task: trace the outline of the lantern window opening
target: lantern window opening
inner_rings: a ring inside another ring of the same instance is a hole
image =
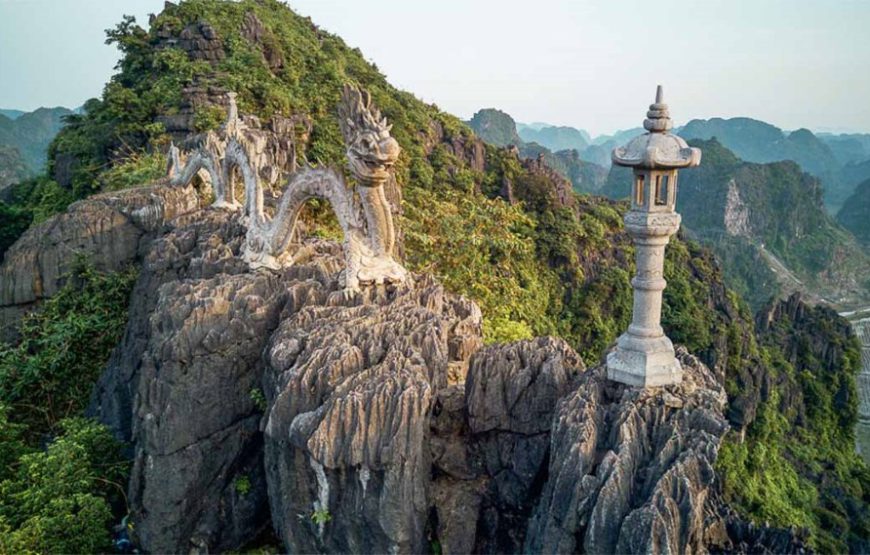
[[[669,177],[666,173],[665,175],[657,175],[655,183],[655,206],[665,206],[669,204],[669,190],[668,185],[669,181]]]
[[[644,205],[645,187],[645,176],[643,173],[639,173],[636,175],[635,188],[635,205],[640,207]]]

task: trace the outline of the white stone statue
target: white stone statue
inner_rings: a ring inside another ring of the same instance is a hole
[[[274,217],[268,222],[260,209],[251,214],[243,256],[253,268],[266,267],[275,269],[292,264],[292,253],[287,252],[302,205],[311,198],[322,198],[329,201],[343,230],[346,267],[343,278],[345,290],[357,290],[362,283],[402,282],[408,273],[393,257],[395,231],[389,204],[384,193],[384,185],[400,153],[400,147],[390,134],[390,126],[371,103],[369,93],[350,86],[345,86],[339,108],[339,122],[345,141],[349,168],[357,183],[356,191],[346,185],[341,175],[332,169],[309,169],[299,172],[289,180]]]
[[[300,212],[305,202],[313,198],[325,199],[330,203],[343,230],[346,267],[342,277],[346,291],[351,292],[368,283],[400,282],[406,279],[407,271],[394,258],[395,231],[389,204],[384,193],[384,186],[400,153],[400,147],[390,134],[390,125],[371,104],[370,94],[354,87],[345,86],[338,110],[350,171],[357,183],[356,189],[349,187],[339,172],[328,168],[308,168],[294,174],[289,180],[273,217],[269,218],[264,211],[262,187],[258,178],[257,154],[263,150],[258,134],[250,132],[239,118],[234,93],[230,93],[228,121],[217,131],[204,134],[197,149],[190,153],[184,166],[180,162],[179,148],[170,146],[168,175],[170,184],[185,185],[201,170],[208,173],[215,195],[214,208],[238,209],[233,181],[233,169],[237,167],[243,178],[245,194],[243,218],[248,228],[242,255],[252,269],[263,268],[278,269],[293,264],[293,253],[288,250]]]
[[[206,171],[214,194],[213,207],[234,210],[240,209],[236,196],[233,170],[237,168],[242,175],[245,187],[245,215],[249,214],[249,204],[257,198],[262,205],[262,190],[257,177],[261,162],[259,154],[264,150],[266,139],[259,130],[250,130],[239,118],[236,102],[236,93],[228,92],[228,119],[217,131],[209,131],[198,137],[198,144],[188,155],[183,167],[180,160],[180,151],[174,144],[170,146],[168,173],[169,182],[173,185],[184,185],[190,182],[196,174],[202,171]]]
[[[664,251],[670,238],[679,228],[681,217],[675,210],[678,169],[700,165],[701,150],[689,147],[683,139],[668,132],[672,127],[667,104],[663,103],[662,87],[658,86],[655,104],[650,105],[644,127],[648,132],[635,138],[623,147],[614,149],[612,155],[613,164],[633,168],[632,204],[624,219],[626,228],[635,243],[637,275],[631,281],[634,291],[632,322],[627,331],[619,337],[616,349],[607,356],[608,377],[613,380],[635,386],[662,386],[681,382],[682,371],[671,341],[664,333],[661,324],[662,293],[666,285],[663,275]]]

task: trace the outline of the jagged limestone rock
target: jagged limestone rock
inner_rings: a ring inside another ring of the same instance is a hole
[[[176,218],[171,222],[174,228],[154,242],[144,255],[139,277],[131,297],[128,326],[120,344],[113,352],[106,369],[94,387],[89,414],[98,418],[110,428],[117,437],[125,441],[131,441],[133,413],[133,399],[137,389],[143,354],[150,342],[152,329],[150,319],[160,298],[162,285],[185,280],[207,279],[220,275],[233,275],[247,272],[247,265],[238,257],[245,230],[234,217],[224,211],[199,211]]]
[[[525,550],[529,552],[641,553],[679,553],[707,551],[705,532],[707,501],[713,492],[716,478],[713,466],[721,439],[729,427],[723,414],[727,401],[724,389],[707,367],[680,348],[677,355],[684,370],[683,383],[653,390],[635,389],[608,381],[602,366],[582,374],[575,391],[561,400],[557,409],[550,439],[551,450],[548,479],[533,517],[529,522]]]
[[[28,229],[6,253],[0,271],[0,327],[4,338],[11,338],[22,314],[40,300],[53,295],[63,286],[63,278],[79,258],[85,258],[99,270],[116,271],[135,261],[150,240],[160,233],[165,225],[176,216],[199,208],[199,199],[191,187],[171,188],[157,185],[122,191],[99,194],[75,203],[66,211]]]
[[[272,338],[266,354],[268,366],[264,382],[269,406],[265,419],[265,460],[273,524],[290,552],[422,552],[429,503],[430,461],[428,446],[430,412],[438,391],[447,386],[449,366],[460,363],[470,350],[457,348],[470,342],[480,344],[481,313],[472,302],[448,293],[429,277],[411,286],[369,288],[362,305],[333,291],[322,305],[311,304],[283,321]]]
[[[585,373],[579,357],[563,340],[543,338],[481,348],[481,314],[474,303],[444,291],[431,277],[419,276],[405,284],[367,287],[357,296],[344,296],[339,278],[344,256],[339,244],[317,240],[305,242],[293,267],[277,272],[252,272],[240,256],[247,230],[233,212],[202,210],[176,217],[164,227],[165,235],[148,244],[125,335],[96,389],[91,411],[133,444],[134,466],[128,492],[139,546],[150,553],[237,549],[271,524],[288,550],[310,552],[417,552],[436,540],[444,553],[542,551],[585,541],[585,527],[570,528],[570,514],[607,515],[593,534],[589,549],[626,548],[655,543],[706,549],[723,545],[766,545],[753,539],[766,533],[722,512],[709,472],[724,424],[722,387],[712,374],[681,354],[689,376],[682,385],[648,395],[606,381],[602,367]],[[614,478],[602,484],[602,472],[581,476],[574,449],[582,449],[593,467]],[[652,500],[661,499],[680,516],[661,521]],[[699,537],[697,516],[701,506],[711,515],[704,523],[717,533]],[[251,393],[262,389],[266,402],[264,415]],[[540,533],[554,522],[571,530]],[[639,486],[622,490],[629,474]],[[542,545],[542,536],[564,543]],[[788,533],[773,536],[788,546]]]
[[[565,341],[550,336],[506,344],[491,345],[477,352],[472,358],[465,386],[465,411],[468,423],[468,434],[465,438],[481,492],[479,514],[474,527],[459,533],[459,537],[472,533],[474,552],[509,553],[521,551],[527,522],[547,475],[547,462],[550,450],[549,434],[558,400],[573,390],[577,378],[585,369],[582,359]],[[445,530],[447,547],[453,550],[453,530]],[[438,516],[450,517],[438,508]]]
[[[138,544],[150,552],[185,552],[191,549],[235,549],[269,525],[260,421],[262,413],[252,392],[261,391],[264,347],[283,314],[317,299],[306,294],[310,283],[321,279],[324,290],[337,289],[341,250],[331,243],[315,242],[316,260],[280,272],[251,273],[239,255],[245,231],[232,214],[223,210],[191,213],[174,221],[177,227],[150,247],[136,291],[127,333],[96,388],[91,412],[134,444],[134,463],[129,489],[129,500]],[[237,487],[242,480],[248,487]]]

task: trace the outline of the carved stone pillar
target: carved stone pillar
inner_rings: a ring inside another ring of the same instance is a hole
[[[633,168],[632,207],[624,219],[627,231],[632,236],[636,251],[636,274],[631,283],[634,291],[632,323],[617,341],[617,348],[607,356],[608,378],[633,386],[647,387],[680,383],[683,371],[675,357],[673,344],[661,327],[662,294],[667,282],[663,278],[665,248],[670,238],[679,228],[681,217],[675,211],[678,168],[697,166],[700,162],[701,150],[690,147],[679,137],[668,132],[672,128],[668,107],[662,100],[662,90],[659,85],[655,103],[650,106],[644,126],[648,132],[630,141],[625,147],[614,149],[612,156],[614,164]]]

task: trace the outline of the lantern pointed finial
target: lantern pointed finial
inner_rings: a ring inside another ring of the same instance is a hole
[[[672,127],[668,106],[663,100],[663,89],[661,85],[657,85],[655,102],[649,106],[647,117],[643,125],[646,130],[653,133],[661,133],[669,131]]]
[[[673,126],[669,111],[669,106],[663,100],[663,85],[657,85],[655,102],[649,106],[643,126],[647,133],[637,136],[624,146],[615,148],[612,152],[612,159],[615,165],[637,168],[657,169],[694,167],[700,163],[701,151],[696,148],[690,148],[682,138],[669,132]]]

